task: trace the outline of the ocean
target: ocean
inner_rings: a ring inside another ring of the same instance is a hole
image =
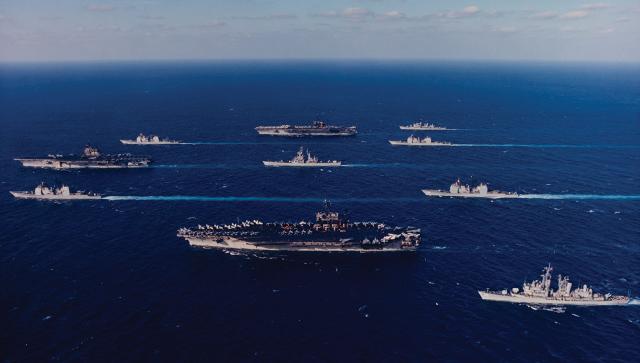
[[[519,287],[523,281],[535,279],[549,262],[557,273],[570,276],[575,285],[589,283],[597,291],[640,297],[640,66],[634,64],[466,62],[225,62],[194,62],[6,64],[0,66],[0,361],[251,361],[634,362],[640,354],[640,307],[567,307],[563,312],[480,300],[477,290]],[[424,241],[417,252],[404,254],[235,253],[190,248],[175,232],[186,225],[231,223],[243,218],[276,221],[312,220],[325,199],[355,220],[421,227]],[[87,142],[107,153],[129,152],[153,157],[150,169],[56,171],[21,168],[15,157],[79,153]],[[305,124],[318,117],[336,125],[358,126],[357,137],[288,139],[256,135],[256,125]],[[426,199],[420,189],[445,189],[458,177],[469,183],[488,182],[489,188],[541,196],[537,198],[509,200]],[[110,200],[53,203],[12,199],[9,190],[29,190],[42,181],[111,196]],[[422,119],[459,130],[415,134],[465,146],[446,148],[393,148],[387,140],[406,138],[410,133],[397,127]],[[346,168],[295,170],[263,167],[261,161],[291,158],[304,145],[321,159],[342,160]],[[178,139],[192,144],[154,147],[120,145],[119,140],[142,132]]]

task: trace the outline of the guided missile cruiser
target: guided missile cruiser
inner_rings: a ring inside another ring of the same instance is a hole
[[[271,167],[336,167],[341,166],[341,161],[334,160],[328,161],[319,161],[317,157],[311,155],[311,153],[307,150],[305,159],[305,153],[303,147],[301,147],[295,156],[289,161],[263,161],[263,165]]]
[[[82,192],[82,191],[71,192],[69,187],[65,185],[62,185],[58,188],[51,188],[42,183],[41,183],[32,191],[12,191],[10,192],[15,198],[20,199],[54,200],[95,200],[103,198],[99,194]]]
[[[423,131],[440,131],[449,130],[445,127],[439,126],[432,123],[429,123],[418,122],[408,125],[398,126],[402,130]]]
[[[160,137],[153,135],[146,136],[141,132],[136,138],[132,140],[128,139],[121,139],[120,142],[126,145],[170,145],[179,144],[182,142],[177,140],[172,140],[165,138],[161,139]]]
[[[497,191],[490,191],[486,183],[481,183],[475,187],[472,188],[468,185],[464,185],[458,178],[450,187],[448,191],[429,189],[421,190],[427,197],[449,197],[472,198],[504,199],[515,198],[520,197],[517,193]]]
[[[418,146],[416,147],[429,146],[433,147],[436,146],[451,146],[453,145],[449,142],[434,141],[428,136],[422,139],[411,134],[405,141],[399,140],[391,140],[388,142],[392,145],[403,146]]]
[[[581,287],[576,288],[572,290],[572,284],[567,276],[558,275],[558,287],[556,291],[551,288],[553,269],[550,264],[543,269],[542,279],[523,283],[522,291],[518,288],[513,288],[510,290],[505,289],[498,291],[478,291],[482,300],[503,302],[518,303],[534,305],[566,305],[589,306],[601,306],[624,305],[630,304],[633,300],[626,296],[597,293],[585,284]]]
[[[295,137],[314,136],[354,136],[358,133],[355,126],[346,127],[344,126],[336,126],[328,125],[322,121],[315,121],[310,125],[305,125],[301,126],[293,125],[267,126],[259,126],[254,129],[261,135]]]
[[[131,168],[141,168],[148,167],[151,162],[151,158],[127,154],[103,154],[96,148],[86,144],[82,155],[49,155],[43,158],[16,158],[24,167],[47,168],[59,170],[70,169],[108,169]]]
[[[353,222],[338,212],[330,211],[327,205],[324,210],[316,213],[315,222],[303,221],[290,223],[276,222],[265,222],[258,220],[252,220],[230,224],[216,225],[201,225],[191,228],[182,228],[178,230],[177,236],[186,239],[191,246],[232,250],[278,251],[327,252],[392,252],[415,251],[421,242],[421,236],[420,229],[409,227],[391,227],[379,222]]]

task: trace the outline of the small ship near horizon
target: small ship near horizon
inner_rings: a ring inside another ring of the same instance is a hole
[[[544,268],[541,276],[542,280],[535,280],[529,283],[523,282],[522,291],[518,288],[513,288],[510,290],[504,289],[500,291],[478,291],[482,300],[537,305],[565,305],[588,306],[605,306],[635,304],[636,301],[627,296],[597,293],[585,284],[581,287],[576,288],[572,290],[572,284],[567,276],[558,275],[558,287],[556,291],[551,288],[552,272],[553,269],[550,264]]]
[[[41,183],[32,191],[9,191],[16,199],[26,199],[49,200],[97,200],[102,199],[101,195],[93,193],[89,193],[81,191],[71,192],[69,187],[64,184],[57,188],[51,188],[42,183]]]
[[[355,126],[351,126],[347,127],[343,126],[336,126],[328,125],[322,121],[315,121],[310,125],[291,125],[269,126],[259,126],[254,129],[261,135],[280,136],[293,137],[316,136],[354,136],[357,134],[357,130]]]
[[[181,144],[181,141],[177,140],[171,140],[167,138],[162,139],[158,136],[152,135],[147,136],[141,133],[136,137],[137,138],[132,140],[126,139],[121,139],[120,142],[126,145],[170,145]]]
[[[409,227],[390,227],[380,222],[352,222],[339,213],[331,211],[327,208],[323,211],[317,212],[315,222],[302,221],[297,223],[267,223],[257,220],[221,225],[199,225],[194,228],[182,228],[178,230],[177,236],[186,239],[191,246],[198,247],[231,250],[278,251],[325,252],[394,252],[415,251],[421,242],[421,236],[420,229]]]
[[[454,183],[450,185],[449,191],[427,189],[421,190],[427,197],[450,197],[473,198],[505,199],[514,198],[520,198],[519,194],[511,192],[493,191],[489,191],[487,184],[483,183],[478,184],[477,186],[472,188],[468,185],[464,185],[458,178]]]
[[[415,123],[408,125],[402,125],[398,127],[402,130],[423,131],[440,131],[451,130],[445,127],[436,125],[432,123],[416,122]]]
[[[319,161],[317,157],[311,155],[311,153],[307,150],[305,159],[305,151],[303,147],[300,148],[296,155],[289,161],[263,161],[263,165],[270,167],[337,167],[341,166],[341,161],[334,160],[330,161]]]
[[[426,146],[453,146],[453,144],[449,142],[434,141],[428,136],[422,139],[411,134],[405,141],[397,140],[390,140],[389,143],[395,146],[419,146],[417,147]]]
[[[44,158],[16,158],[15,160],[20,162],[24,167],[47,168],[59,170],[70,169],[111,169],[134,168],[143,168],[148,167],[151,162],[151,158],[140,156],[134,156],[128,153],[122,154],[103,154],[96,148],[86,144],[82,155],[78,156],[73,154],[68,156],[58,155],[49,155]]]

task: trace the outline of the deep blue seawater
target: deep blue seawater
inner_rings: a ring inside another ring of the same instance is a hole
[[[593,199],[470,200],[428,199],[419,192],[423,188],[446,188],[456,178],[489,182],[494,189],[536,194],[640,196],[640,65],[585,64],[439,63],[153,63],[0,65],[0,361],[278,361],[633,362],[640,356],[640,307],[568,308],[562,313],[481,301],[476,289],[514,287],[537,276],[547,262],[577,283],[590,283],[599,291],[640,296],[640,200],[631,198]],[[422,227],[425,242],[417,253],[398,255],[322,254],[231,254],[220,251],[193,249],[175,236],[177,228],[202,223],[229,223],[240,219],[289,220],[311,219],[326,197],[336,209],[349,211],[353,219]],[[154,167],[144,170],[89,170],[62,172],[21,168],[13,157],[78,152],[89,141],[107,152],[131,152],[153,156]],[[181,196],[232,197],[227,199],[101,201],[53,203],[13,200],[7,191],[30,189],[42,180],[114,196]],[[357,125],[360,132],[356,138],[318,139],[284,139],[258,136],[253,129],[258,124],[305,123],[319,116],[335,124]],[[386,140],[409,136],[397,127],[420,118],[463,130],[431,133],[432,138],[464,144],[492,144],[455,148],[392,148]],[[301,144],[307,146],[322,159],[340,159],[353,166],[330,170],[263,169],[261,160],[290,158]],[[143,132],[204,144],[163,147],[127,147],[117,142]]]

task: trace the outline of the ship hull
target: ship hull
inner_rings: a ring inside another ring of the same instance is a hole
[[[232,237],[226,236],[218,239],[212,238],[198,238],[178,235],[187,240],[191,247],[212,248],[227,250],[269,251],[289,251],[312,252],[360,252],[364,253],[397,252],[409,252],[416,251],[417,247],[392,247],[394,246],[379,248],[364,248],[357,246],[340,246],[324,241],[288,241],[281,243],[256,243]]]
[[[559,305],[582,306],[615,306],[626,305],[630,303],[630,299],[625,297],[620,297],[615,300],[560,300],[537,297],[533,297],[518,295],[507,294],[506,296],[499,293],[483,291],[478,291],[479,294],[482,300],[502,302],[538,305],[553,305],[557,306]]]
[[[15,160],[20,162],[23,167],[43,168],[59,170],[74,169],[112,169],[135,168],[144,168],[149,166],[149,161],[114,163],[110,163],[107,161],[72,160],[56,159],[25,159],[21,158]]]
[[[441,197],[464,198],[473,198],[496,199],[516,199],[520,196],[518,194],[498,193],[494,193],[490,192],[486,194],[472,193],[463,194],[461,193],[454,193],[446,192],[438,190],[430,190],[426,189],[421,191],[427,196],[430,197]]]
[[[397,141],[391,140],[388,142],[392,145],[397,146],[405,146],[426,147],[449,147],[454,145],[447,143],[409,143],[405,141]]]
[[[400,126],[401,131],[402,130],[421,131],[443,131],[448,130],[447,128],[437,127],[433,128],[423,127],[416,127],[404,126]]]
[[[324,137],[339,136],[354,136],[358,133],[354,131],[300,131],[281,129],[277,129],[273,130],[257,130],[259,135],[275,136],[292,137],[307,137],[320,136]]]
[[[99,195],[87,195],[73,194],[65,196],[57,195],[36,195],[32,193],[26,192],[20,192],[12,191],[10,192],[15,198],[20,199],[47,200],[98,200],[103,198]]]
[[[271,167],[299,167],[303,168],[308,167],[337,167],[341,166],[341,162],[329,163],[295,163],[287,162],[267,161],[263,161],[264,166]]]
[[[135,140],[120,140],[121,143],[127,145],[172,145],[181,144],[181,141],[169,141],[149,142],[139,142]]]

